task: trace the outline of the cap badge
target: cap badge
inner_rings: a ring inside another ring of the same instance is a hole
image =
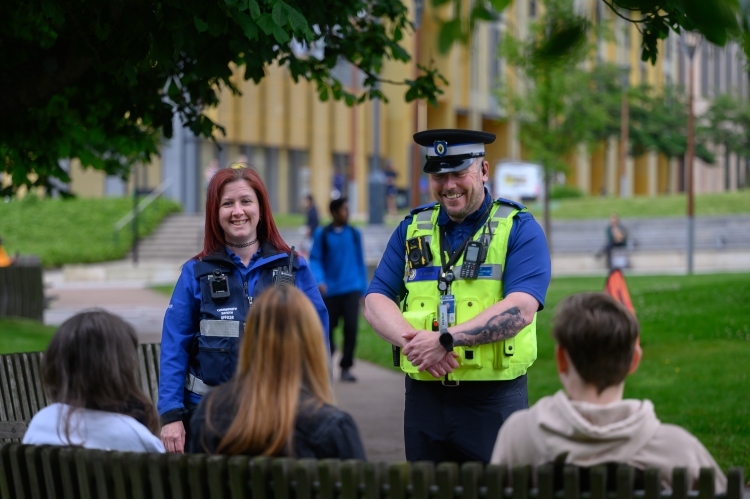
[[[434,144],[434,148],[437,156],[442,157],[446,155],[447,151],[447,146],[448,146],[446,141],[435,141]]]

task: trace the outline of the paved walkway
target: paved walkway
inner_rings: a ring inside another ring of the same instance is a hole
[[[400,374],[363,361],[358,361],[352,372],[358,377],[358,383],[343,383],[335,379],[334,390],[337,404],[352,415],[358,425],[368,459],[375,461],[401,461],[405,459],[403,439],[404,383]],[[52,277],[47,279],[48,286],[47,293],[53,300],[45,314],[45,324],[57,325],[76,313],[87,308],[100,307],[119,315],[132,324],[138,332],[142,342],[158,342],[161,337],[161,324],[169,300],[167,296],[149,289],[139,282],[112,282],[66,283]]]

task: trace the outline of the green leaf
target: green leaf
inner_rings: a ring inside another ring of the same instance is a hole
[[[273,31],[277,26],[273,19],[271,15],[267,13],[264,13],[256,20],[258,25],[261,29],[266,35],[272,35]]]
[[[495,11],[499,13],[503,11],[510,5],[511,1],[512,0],[489,0],[490,3]]]
[[[328,92],[328,88],[324,88],[320,91],[319,95],[319,99],[323,102],[325,102],[328,100],[329,96]]]
[[[484,5],[479,3],[474,6],[471,12],[471,17],[476,20],[477,19],[489,21],[492,21],[496,19],[496,14],[487,9]]]
[[[261,11],[259,5],[256,0],[248,0],[248,6],[250,13],[251,17],[252,17],[256,22],[261,15]]]
[[[287,5],[287,9],[288,21],[292,29],[292,30],[305,32],[307,34],[313,35],[312,34],[309,29],[309,26],[306,18],[299,11],[292,7]]]
[[[288,43],[291,39],[290,35],[280,26],[274,25],[273,30],[273,35],[276,41],[280,44],[284,44]]]
[[[238,3],[239,0],[225,0],[226,5],[228,6],[232,6]]]
[[[461,19],[454,19],[442,25],[439,35],[438,46],[439,51],[444,54],[448,52],[455,41],[461,38],[462,33],[461,30]]]
[[[285,11],[283,7],[284,3],[280,1],[274,5],[272,9],[272,18],[275,24],[281,27],[287,24],[287,16]]]
[[[202,20],[196,16],[194,16],[194,23],[197,30],[200,33],[207,31],[208,27],[208,23]]]
[[[245,35],[249,40],[253,40],[257,39],[258,33],[258,26],[249,15],[243,12],[236,12],[234,16],[243,31]]]

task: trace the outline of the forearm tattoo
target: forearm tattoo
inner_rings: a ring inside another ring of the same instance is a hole
[[[488,320],[486,324],[465,332],[453,334],[454,338],[454,345],[459,346],[473,346],[501,341],[515,336],[522,329],[526,326],[526,321],[522,316],[519,307],[513,307]]]

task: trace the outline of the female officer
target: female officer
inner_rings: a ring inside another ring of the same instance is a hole
[[[217,172],[210,181],[207,193],[204,244],[203,251],[184,264],[165,316],[162,334],[158,410],[162,426],[161,437],[167,452],[183,453],[191,415],[200,400],[213,387],[230,380],[236,369],[239,343],[244,330],[245,321],[254,297],[267,287],[292,282],[311,300],[320,318],[323,331],[328,331],[328,315],[313,275],[305,261],[293,253],[280,236],[272,216],[267,191],[258,173],[247,164],[237,163]]]

